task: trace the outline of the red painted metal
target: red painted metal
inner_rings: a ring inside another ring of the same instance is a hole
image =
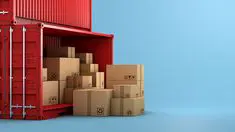
[[[0,0],[0,11],[4,11],[9,13],[1,14],[0,15],[0,24],[29,24],[42,22],[50,24],[69,26],[79,28],[83,30],[91,31],[92,25],[92,0]]]
[[[94,62],[100,65],[100,71],[105,72],[106,66],[108,64],[113,64],[113,35],[104,34],[91,32],[77,29],[77,30],[64,27],[61,27],[44,24],[29,24],[27,25],[10,25],[1,26],[0,47],[0,118],[6,119],[10,119],[10,107],[12,101],[12,106],[22,106],[24,105],[23,100],[23,52],[23,27],[27,28],[26,29],[25,36],[25,70],[26,74],[25,87],[25,106],[28,106],[25,109],[26,115],[24,119],[41,120],[58,117],[63,114],[71,114],[72,106],[71,104],[61,104],[49,106],[43,106],[42,100],[43,96],[42,81],[42,69],[43,49],[49,45],[62,46],[72,46],[76,47],[76,52],[91,52],[95,54]],[[11,71],[10,62],[10,43],[11,45],[10,36],[10,26],[13,30],[12,35],[12,78],[13,76],[12,85],[12,95],[10,88],[10,69]],[[23,119],[23,107],[19,107],[17,108],[12,108],[12,119]],[[31,109],[28,107],[33,106]]]

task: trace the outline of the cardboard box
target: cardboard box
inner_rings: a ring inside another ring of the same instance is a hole
[[[43,62],[43,66],[47,68],[48,76],[48,80],[52,81],[55,80],[66,80],[67,76],[71,76],[72,73],[79,73],[80,69],[80,60],[77,58],[45,58]]]
[[[43,78],[42,79],[43,81],[47,81],[47,68],[43,68],[42,72],[44,72],[42,74]]]
[[[141,93],[141,89],[136,85],[114,85],[113,98],[133,98],[140,97]]]
[[[100,89],[75,89],[73,92],[73,106],[74,104],[73,111],[74,115],[79,116],[106,116],[110,115],[110,109],[112,94],[112,90]]]
[[[65,99],[64,94],[64,90],[66,87],[66,81],[59,81],[58,92],[58,96],[59,104],[64,104],[64,97]]]
[[[97,90],[92,90],[91,93],[91,116],[109,116],[110,114],[110,110],[112,94],[113,90],[109,89],[95,89]]]
[[[129,81],[144,81],[144,66],[139,64],[137,65],[107,65],[106,70],[107,80],[112,81],[120,81],[124,80]]]
[[[94,72],[90,73],[85,73],[81,75],[85,75],[92,76],[92,85],[93,87],[102,88],[103,90],[104,86],[104,72]]]
[[[144,112],[144,97],[139,97],[137,98],[112,98],[111,103],[111,115],[116,116],[133,116],[142,115]]]
[[[99,67],[98,64],[81,64],[81,66],[80,73],[83,74],[94,72],[98,72],[99,71]]]
[[[67,88],[76,88],[81,89],[92,88],[92,76],[68,76],[67,79],[67,83],[66,81],[67,85]]]
[[[81,64],[92,64],[93,62],[93,54],[91,53],[77,53],[76,56],[76,58],[80,58]]]
[[[58,47],[56,48],[48,48],[46,49],[47,53],[47,57],[62,57],[71,58],[75,58],[75,47]]]
[[[138,86],[140,90],[144,90],[144,81],[107,81],[106,84],[106,88],[109,89],[113,89],[113,86],[116,85],[137,85]]]
[[[73,114],[76,116],[86,116],[90,115],[90,113],[91,107],[90,109],[91,103],[91,89],[77,89],[73,91]]]
[[[73,104],[73,90],[75,89],[71,88],[65,88],[64,91],[64,103],[67,104]]]
[[[71,47],[71,58],[75,58],[76,56],[76,54],[75,47]]]
[[[47,81],[43,82],[43,105],[53,105],[58,104],[58,81]]]

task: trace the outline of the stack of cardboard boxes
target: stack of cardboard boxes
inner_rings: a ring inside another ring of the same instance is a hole
[[[43,73],[44,101],[44,105],[63,104],[73,104],[73,112],[75,116],[111,116],[109,115],[118,116],[132,116],[139,115],[143,114],[144,110],[144,70],[143,65],[107,65],[106,70],[106,89],[104,83],[104,72],[99,72],[99,64],[94,64],[93,59],[93,53],[75,53],[75,47],[61,47],[59,48],[47,48],[47,56],[43,62]]]
[[[58,48],[54,48],[52,49],[48,48],[46,54],[47,52],[47,57],[43,59],[43,67],[46,68],[47,68],[47,79],[50,81],[58,81],[58,87],[57,85],[58,93],[58,97],[57,95],[58,101],[58,103],[63,104],[64,102],[64,88],[66,88],[66,82],[67,76],[69,76],[73,74],[74,73],[80,74],[80,59],[78,58],[74,58],[75,56],[75,48],[73,47],[60,47]]]
[[[81,66],[80,71],[81,75],[78,80],[78,85],[73,87],[73,93],[71,96],[71,90],[66,89],[65,91],[68,91],[65,98],[69,98],[70,101],[73,102],[74,108],[73,106],[74,115],[77,116],[109,116],[110,114],[110,107],[111,103],[110,101],[112,97],[112,90],[106,89],[104,89],[104,72],[99,72],[99,65],[97,64],[93,64],[93,54],[89,53],[81,53],[76,55],[76,57],[79,57],[81,61]],[[73,83],[75,82],[70,80],[73,78],[74,80],[74,77],[69,77],[71,78],[67,80],[69,86],[69,84]],[[73,99],[72,99],[69,97],[73,97]]]
[[[43,105],[51,105],[58,104],[58,81],[48,81],[47,78],[47,69],[45,68],[43,68],[42,76],[43,84]]]
[[[115,116],[133,116],[140,115],[144,113],[144,66],[142,65],[108,65],[107,68],[107,78],[106,82],[107,84],[107,88],[112,89],[113,89],[113,97],[111,101],[111,114]]]

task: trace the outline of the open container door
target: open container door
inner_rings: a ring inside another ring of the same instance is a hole
[[[94,63],[99,64],[99,71],[106,72],[106,64],[113,64],[113,35],[104,34],[62,27],[40,24],[32,24],[28,25],[1,26],[0,51],[0,100],[0,119],[21,119],[40,120],[54,118],[66,114],[72,114],[72,104],[62,104],[43,106],[42,70],[43,66],[43,50],[47,45],[66,46],[72,46],[76,47],[76,53],[82,53],[89,52],[94,54]],[[47,37],[47,40],[43,39]]]
[[[1,26],[1,42],[2,47],[1,52],[1,87],[2,98],[1,105],[1,118],[8,119],[40,119],[42,114],[41,106],[40,102],[41,90],[41,69],[42,65],[41,58],[41,37],[42,39],[41,28],[37,25],[23,26],[17,25],[19,26]]]

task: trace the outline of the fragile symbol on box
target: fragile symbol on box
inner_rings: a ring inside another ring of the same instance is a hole
[[[104,115],[104,108],[102,107],[98,107],[97,110],[97,115]]]
[[[143,114],[144,113],[144,109],[141,109],[141,113]]]
[[[128,116],[131,116],[132,115],[132,111],[129,110],[127,113]]]
[[[126,80],[135,80],[136,78],[136,76],[134,75],[125,75],[124,78]]]

